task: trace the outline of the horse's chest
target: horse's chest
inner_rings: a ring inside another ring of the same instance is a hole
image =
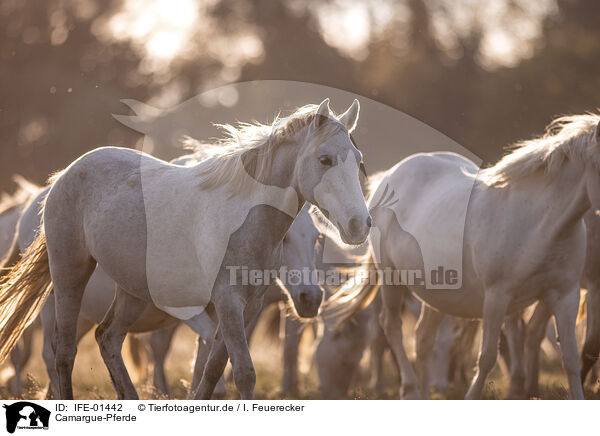
[[[174,316],[184,319],[199,314],[210,301],[217,285],[235,285],[227,280],[229,273],[226,267],[268,267],[275,264],[280,257],[274,249],[278,244],[264,242],[274,238],[272,227],[279,219],[265,221],[259,212],[268,207],[273,210],[273,214],[286,216],[288,227],[293,218],[280,210],[293,209],[285,203],[278,207],[264,206],[262,196],[238,198],[224,201],[215,190],[185,204],[186,208],[173,216],[174,209],[164,208],[147,210],[148,236],[146,263],[149,290],[155,305]]]

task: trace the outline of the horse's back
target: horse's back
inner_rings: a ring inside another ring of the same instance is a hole
[[[146,288],[145,264],[146,244],[146,223],[142,177],[142,171],[157,169],[167,164],[135,150],[115,147],[102,147],[89,152],[75,161],[57,177],[48,194],[44,212],[44,224],[49,253],[61,251],[70,253],[71,263],[76,264],[92,258],[99,262],[110,276],[118,283],[126,288]],[[60,256],[66,267],[68,262],[65,256]]]
[[[389,185],[388,191],[393,190],[399,204],[396,208],[396,213],[400,213],[405,220],[421,221],[421,213],[428,215],[431,211],[440,209],[454,204],[458,201],[462,204],[469,199],[474,181],[473,175],[477,172],[477,167],[472,161],[453,153],[439,152],[437,153],[421,153],[413,155],[405,159],[389,170],[378,187],[373,197],[374,199],[382,195],[386,185]],[[446,212],[451,214],[452,208],[448,208]]]

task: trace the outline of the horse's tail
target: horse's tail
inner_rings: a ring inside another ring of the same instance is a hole
[[[23,332],[36,318],[51,290],[51,281],[45,235],[42,231],[36,239],[21,258],[5,277],[0,280],[0,363],[4,360]]]
[[[379,280],[379,272],[375,267],[373,261],[372,255],[369,251],[369,253],[358,267],[354,268],[354,276],[344,283],[340,289],[325,301],[322,307],[321,314],[326,321],[331,320],[335,322],[336,326],[339,326],[369,306],[377,294],[380,285]]]

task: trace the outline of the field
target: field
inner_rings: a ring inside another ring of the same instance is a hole
[[[110,382],[109,376],[99,353],[93,334],[88,333],[80,344],[76,361],[73,380],[76,399],[115,399],[115,394]],[[281,375],[281,341],[266,334],[266,323],[260,323],[251,343],[251,349],[257,373],[256,399],[282,399],[279,390]],[[167,377],[170,389],[170,399],[185,399],[191,380],[191,371],[195,349],[195,335],[186,327],[179,327],[166,363]],[[545,342],[540,381],[542,399],[567,399],[566,382],[558,356],[550,345]],[[36,332],[33,355],[25,370],[25,399],[44,399],[47,379],[41,355],[41,332]],[[300,393],[297,399],[319,399],[318,379],[311,357],[314,344],[311,333],[307,332],[303,338],[299,365],[300,369]],[[383,395],[378,395],[366,388],[369,379],[367,351],[363,357],[359,379],[354,385],[349,398],[358,399],[398,399],[397,381],[388,356],[384,374],[387,387]],[[505,372],[499,363],[490,376],[484,398],[489,399],[504,399],[507,393],[509,383]],[[144,371],[130,372],[142,399],[163,399],[152,389],[151,366],[144,357],[142,364]],[[452,384],[446,394],[432,393],[432,399],[463,399],[468,386]],[[10,365],[5,362],[0,369],[0,398],[5,399],[12,398],[6,385],[12,373]],[[599,382],[594,387],[587,385],[585,399],[600,399]],[[234,383],[229,379],[227,399],[239,399]],[[133,368],[126,343],[124,356],[128,368]],[[409,355],[414,355],[413,341],[407,341]],[[409,335],[415,324],[407,323],[405,335]]]

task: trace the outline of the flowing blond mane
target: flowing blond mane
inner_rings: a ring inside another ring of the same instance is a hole
[[[544,135],[538,138],[521,142],[509,148],[514,150],[506,155],[492,167],[479,171],[476,177],[488,186],[500,187],[508,185],[513,181],[532,174],[540,170],[544,171],[549,177],[553,177],[566,161],[570,160],[588,162],[600,167],[600,150],[598,146],[596,134],[600,120],[600,115],[591,113],[580,115],[574,115],[557,118],[548,125]]]
[[[289,116],[284,118],[276,117],[272,124],[250,123],[240,123],[236,126],[225,124],[216,125],[226,133],[226,138],[217,140],[211,144],[203,143],[189,137],[184,140],[185,147],[195,150],[194,154],[202,157],[203,161],[198,166],[201,178],[200,187],[204,189],[210,189],[227,184],[232,192],[242,192],[246,186],[244,174],[248,174],[258,181],[264,181],[270,173],[274,153],[278,146],[287,141],[298,139],[298,135],[314,120],[318,105],[307,105],[299,108]],[[327,122],[317,129],[314,136],[311,140],[310,146],[316,145],[322,142],[345,127],[334,119],[330,118],[331,122]],[[244,165],[241,157],[247,152],[253,150],[259,151],[251,155]]]

